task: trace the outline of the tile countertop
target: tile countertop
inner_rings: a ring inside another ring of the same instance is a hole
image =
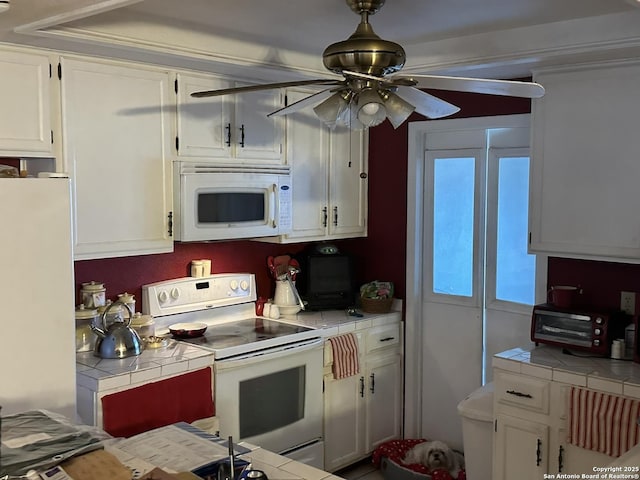
[[[93,391],[104,391],[152,381],[200,369],[212,365],[214,360],[212,352],[191,344],[170,339],[166,347],[155,349],[145,349],[140,355],[119,359],[102,359],[89,352],[76,353],[76,383]],[[402,300],[395,299],[390,313],[381,314],[363,313],[361,317],[350,316],[345,310],[311,311],[304,311],[295,315],[281,316],[280,321],[307,326],[321,330],[322,336],[327,337],[388,323],[392,314],[399,322],[402,308]]]
[[[608,358],[583,356],[579,353],[571,354],[565,354],[561,348],[550,346],[532,346],[516,348],[496,354],[492,360],[492,367],[545,379],[589,388],[606,392],[640,399],[640,365],[628,360],[616,360]]]
[[[264,471],[268,479],[287,480],[339,480],[342,478],[333,474],[291,459],[245,442],[238,443],[252,451],[237,457],[245,460],[250,461],[253,469]]]
[[[280,317],[280,320],[287,322],[306,326],[322,330],[323,337],[327,337],[350,332],[388,323],[390,323],[390,316],[394,316],[399,322],[402,309],[402,300],[395,299],[390,312],[388,313],[365,313],[358,310],[362,317],[358,317],[350,315],[344,310],[308,311],[302,311],[294,315],[284,315]]]
[[[213,364],[213,352],[208,351],[184,342],[180,342],[170,339],[166,347],[154,349],[146,348],[140,355],[119,359],[104,359],[97,357],[91,352],[76,353],[76,383],[93,391],[102,391],[147,382],[209,367]]]

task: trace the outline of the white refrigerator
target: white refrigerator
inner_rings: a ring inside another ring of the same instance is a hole
[[[0,403],[2,416],[32,409],[44,409],[62,414],[71,419],[76,419],[75,368],[75,294],[72,246],[70,183],[69,178],[0,178],[0,305]]]

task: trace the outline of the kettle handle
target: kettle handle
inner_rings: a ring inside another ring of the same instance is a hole
[[[133,315],[130,307],[125,303],[119,299],[112,303],[103,311],[101,319],[102,328],[106,331],[108,327],[107,328],[106,321],[106,316],[108,312],[114,305],[119,304],[123,305],[128,313],[128,318],[124,322],[125,327],[129,327],[131,323]]]

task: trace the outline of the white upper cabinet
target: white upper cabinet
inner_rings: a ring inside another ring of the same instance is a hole
[[[640,136],[637,131],[637,122],[640,103],[638,84],[640,77],[640,66],[637,62],[611,63],[541,72],[534,78],[546,88],[546,95],[533,103],[530,212],[530,251],[560,256],[572,256],[589,258],[640,259],[640,216],[637,208],[640,180]]]
[[[62,73],[61,86],[64,162],[73,180],[75,259],[82,259],[147,254],[173,251],[173,240],[171,235],[172,191],[171,162],[173,158],[171,141],[175,137],[174,116],[175,106],[169,72],[137,65],[66,57],[61,59]]]
[[[197,98],[191,97],[191,93],[198,91],[224,89],[244,85],[216,76],[181,73],[177,75],[177,90],[178,132],[177,145],[178,155],[181,160],[206,161],[236,165],[263,165],[268,164],[279,165],[284,163],[282,148],[283,140],[283,119],[279,117],[267,117],[268,114],[282,107],[282,93],[278,90],[266,90],[238,94]]]
[[[0,153],[5,156],[30,157],[52,157],[52,137],[50,77],[50,60],[47,54],[32,51],[12,50],[2,50],[0,54],[0,103],[3,113],[0,117]]]
[[[287,161],[292,168],[293,208],[292,232],[279,239],[284,243],[300,241],[323,240],[366,236],[367,202],[367,163],[366,148],[367,134],[361,131],[351,131],[343,127],[338,127],[332,130],[323,124],[310,107],[287,115]],[[288,104],[295,103],[314,92],[304,90],[290,90],[287,94]]]

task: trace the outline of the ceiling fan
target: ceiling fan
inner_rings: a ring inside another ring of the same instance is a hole
[[[323,51],[323,64],[330,71],[342,75],[343,79],[316,79],[264,84],[191,93],[191,97],[208,97],[262,90],[308,85],[323,85],[327,88],[272,113],[268,116],[286,115],[312,105],[317,116],[329,126],[344,125],[354,129],[361,129],[378,125],[388,118],[395,129],[415,111],[431,119],[446,117],[460,111],[458,107],[425,92],[419,89],[448,90],[530,98],[538,98],[544,96],[544,88],[537,83],[527,82],[431,75],[392,75],[405,65],[406,57],[404,49],[397,43],[382,39],[375,34],[369,22],[369,16],[375,14],[384,4],[386,0],[345,0],[352,11],[360,15],[361,20],[355,31],[348,39],[330,45]]]

